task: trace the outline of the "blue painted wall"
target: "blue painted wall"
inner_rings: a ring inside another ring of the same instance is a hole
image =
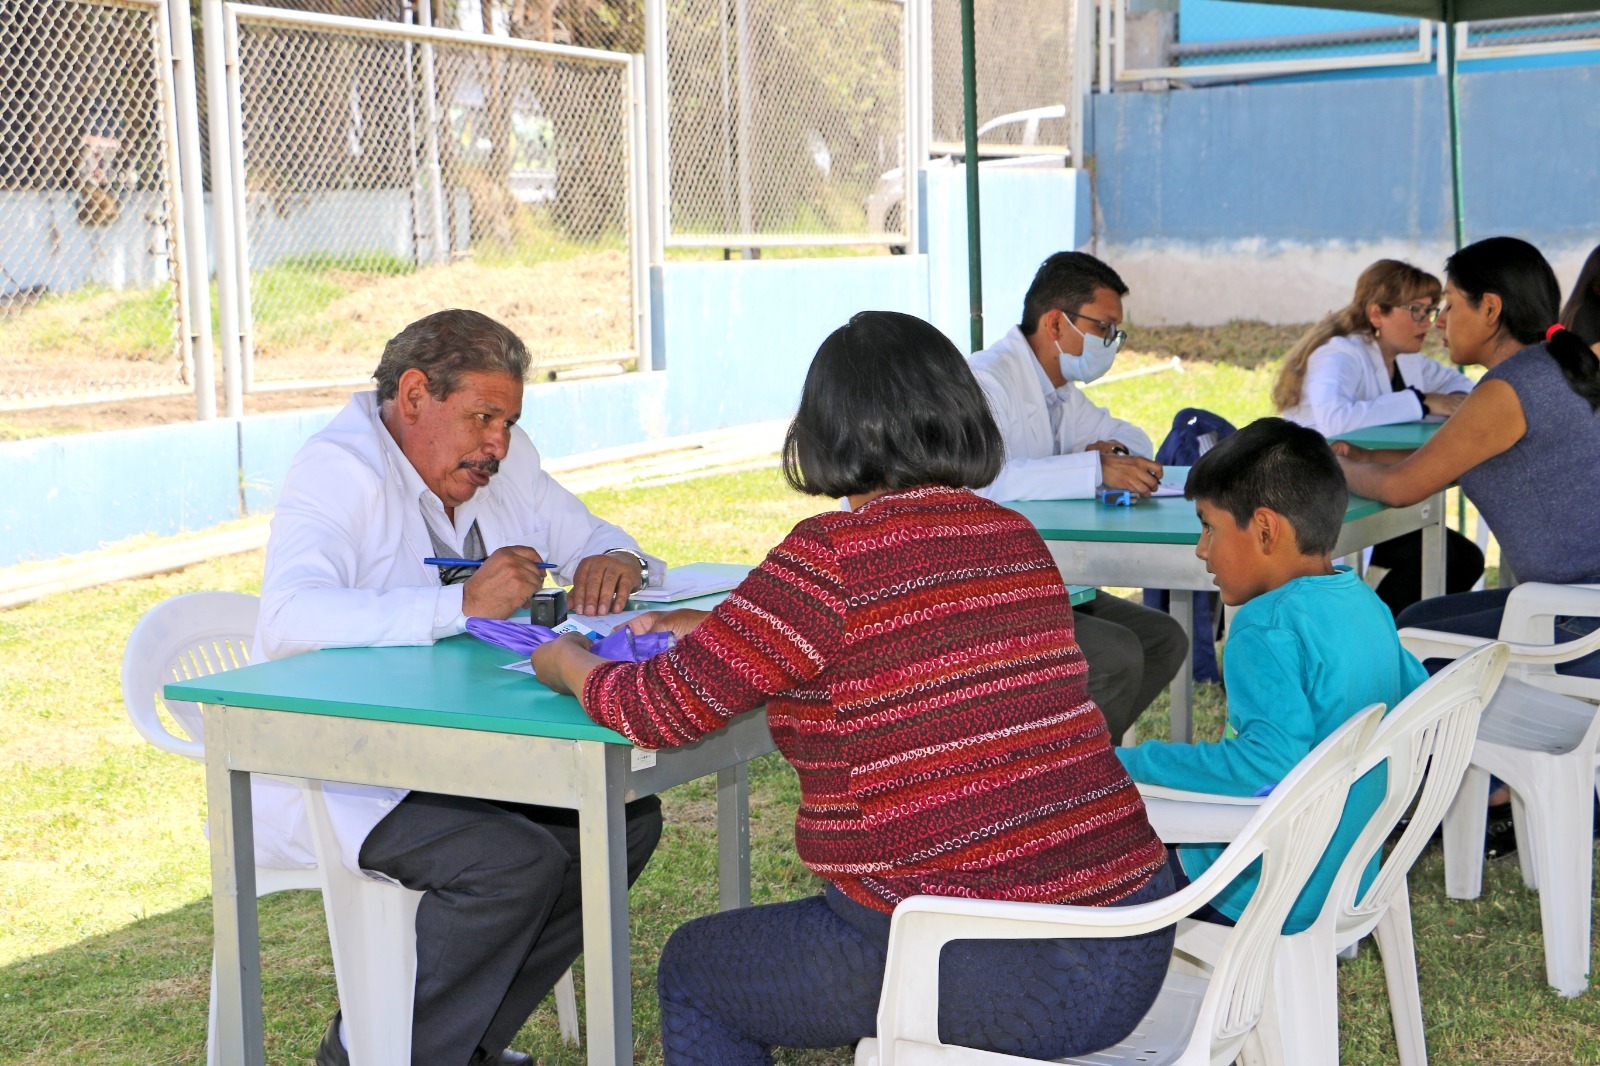
[[[163,536],[208,527],[239,517],[240,503],[237,422],[221,420],[132,430],[0,443],[0,484],[7,486],[0,498],[0,564],[93,550],[144,532]]]
[[[1053,252],[1080,248],[1089,240],[1090,199],[1088,173],[1079,169],[979,169],[984,345],[992,344],[1020,319],[1024,295],[1040,263]],[[924,209],[922,217],[923,240],[929,263],[929,318],[966,354],[971,351],[966,193],[964,167],[923,171]]]
[[[659,273],[664,313],[660,316],[667,391],[666,434],[682,434],[787,417],[794,411],[807,368],[821,341],[858,311],[872,309],[927,315],[929,270],[924,256],[854,258],[738,261],[667,264]]]
[[[1451,206],[1445,86],[1438,76],[1326,83],[1250,85],[1164,93],[1119,93],[1094,97],[1093,146],[1096,202],[1103,225],[1097,237],[1118,246],[1138,242],[1198,243],[1255,237],[1282,242],[1347,242],[1450,239]],[[1600,225],[1600,68],[1593,66],[1465,74],[1461,77],[1466,218],[1469,239],[1511,232],[1541,243],[1580,240]]]
[[[1350,241],[1416,234],[1446,239],[1452,224],[1443,86],[1439,79],[1415,78],[1321,84],[1232,86],[1184,92],[1122,93],[1094,97],[1094,165],[1101,240],[1122,244],[1138,241],[1200,242],[1258,236],[1287,241]]]

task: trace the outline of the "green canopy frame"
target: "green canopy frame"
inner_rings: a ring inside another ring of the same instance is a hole
[[[1453,27],[1457,22],[1513,17],[1531,17],[1595,11],[1600,0],[1314,0],[1309,4],[1302,0],[1228,0],[1232,2],[1270,3],[1285,6],[1310,6],[1434,20]],[[974,0],[961,0],[964,113],[969,261],[969,288],[972,322],[972,351],[983,347],[979,202],[977,157],[974,22]],[[1458,72],[1455,33],[1445,34],[1454,231],[1457,248],[1464,244],[1464,229]]]

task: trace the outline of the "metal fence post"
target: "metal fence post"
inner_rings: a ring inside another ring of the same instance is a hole
[[[242,383],[240,371],[240,334],[235,249],[236,227],[233,212],[232,163],[226,117],[229,113],[226,46],[224,36],[224,5],[222,0],[201,0],[208,108],[211,124],[209,140],[212,181],[213,234],[219,307],[220,336],[226,416],[232,418],[242,417]]]
[[[207,231],[199,133],[198,97],[189,0],[175,0],[169,6],[173,59],[174,98],[177,115],[185,249],[185,278],[189,316],[187,327],[192,342],[197,420],[215,419],[216,413],[208,255],[205,236]]]

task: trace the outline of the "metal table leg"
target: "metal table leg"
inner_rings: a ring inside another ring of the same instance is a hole
[[[629,940],[624,789],[630,750],[623,746],[598,743],[582,743],[579,758],[586,771],[579,806],[579,824],[588,1053],[590,1066],[627,1066],[632,1063],[633,1042]]]
[[[719,911],[750,906],[749,765],[741,763],[736,766],[717,771],[717,831],[719,862]]]
[[[1194,593],[1188,590],[1169,590],[1170,614],[1182,627],[1186,637],[1186,652],[1182,663],[1170,686],[1170,707],[1171,741],[1188,743],[1193,741],[1192,687],[1193,670]]]
[[[208,705],[203,709],[207,755],[206,770],[214,926],[214,976],[217,1004],[215,1062],[222,1066],[265,1066],[250,773],[228,770],[225,759],[226,743],[223,733],[222,708]]]

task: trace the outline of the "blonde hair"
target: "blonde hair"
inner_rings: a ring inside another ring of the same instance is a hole
[[[1327,315],[1298,339],[1285,356],[1271,397],[1278,411],[1284,411],[1300,403],[1307,362],[1313,353],[1334,338],[1355,334],[1372,338],[1374,330],[1368,315],[1369,305],[1378,304],[1385,313],[1420,297],[1436,299],[1443,289],[1438,278],[1402,261],[1385,259],[1371,264],[1359,276],[1352,301],[1345,307]]]

